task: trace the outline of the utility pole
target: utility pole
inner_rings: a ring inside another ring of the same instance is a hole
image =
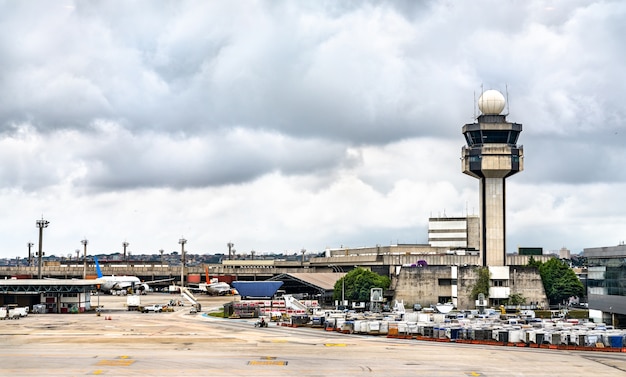
[[[185,264],[185,251],[184,247],[187,241],[186,239],[182,238],[179,240],[179,244],[181,244],[181,290],[183,286],[184,287]],[[182,294],[182,289],[181,292]]]
[[[32,266],[33,262],[33,258],[31,248],[35,245],[31,242],[29,242],[27,243],[28,249],[28,265],[31,266]]]
[[[38,254],[37,252],[38,260],[38,279],[42,279],[42,274],[41,270],[42,266],[42,259],[43,253],[42,248],[43,228],[47,228],[49,224],[49,221],[43,219],[43,216],[42,219],[36,221],[36,225],[39,230],[39,237]]]
[[[83,239],[81,242],[84,248],[84,262],[83,279],[86,279],[87,263],[87,247],[88,241],[87,239]]]
[[[230,242],[228,243],[227,243],[229,259],[230,260],[232,259],[232,255],[233,251],[234,243]]]

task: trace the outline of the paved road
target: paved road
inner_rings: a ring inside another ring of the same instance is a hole
[[[99,317],[94,314],[32,315],[18,321],[0,321],[0,376],[75,376],[95,375],[112,376],[300,376],[514,376],[611,376],[626,375],[626,354],[608,354],[425,342],[356,335],[345,335],[316,329],[273,326],[261,329],[255,328],[251,320],[229,320],[189,314],[189,308],[181,308],[173,313],[140,313],[123,311],[113,298],[103,298],[107,310]],[[163,303],[166,296],[154,295],[144,299],[144,303]],[[203,308],[220,305],[218,300],[203,303]]]

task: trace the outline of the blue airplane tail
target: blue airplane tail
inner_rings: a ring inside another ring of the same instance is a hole
[[[97,276],[98,278],[102,278],[103,276],[99,263],[97,259],[98,258],[94,256],[94,259],[96,267]]]

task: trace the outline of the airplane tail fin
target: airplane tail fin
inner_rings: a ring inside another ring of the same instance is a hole
[[[97,277],[100,278],[104,277],[103,276],[99,263],[97,259],[98,258],[94,256],[94,261],[95,261]]]

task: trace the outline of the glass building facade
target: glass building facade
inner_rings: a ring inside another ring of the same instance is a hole
[[[612,324],[618,327],[626,328],[626,245],[622,244],[616,246],[584,249],[583,255],[587,258],[588,270],[587,289],[589,305],[590,310],[600,311],[602,316],[602,320],[608,324]]]

